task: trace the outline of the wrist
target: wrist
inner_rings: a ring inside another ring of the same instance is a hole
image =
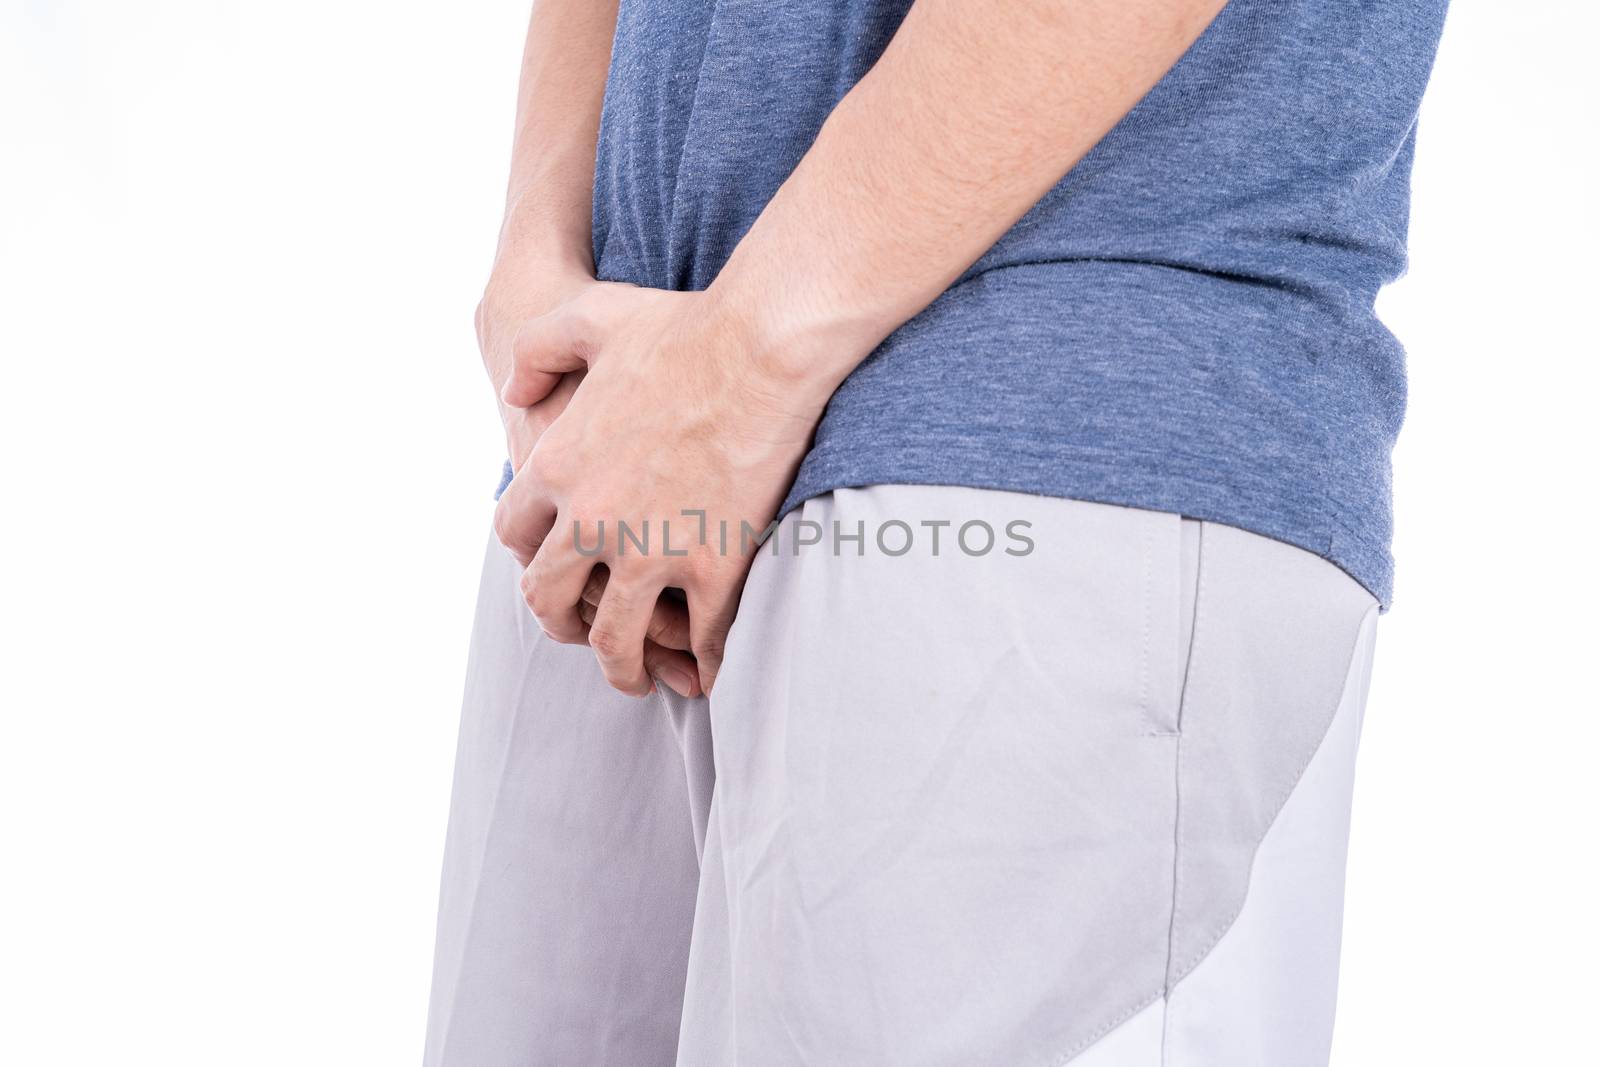
[[[574,257],[560,255],[550,249],[497,256],[480,300],[480,313],[492,319],[520,320],[549,311],[572,296],[583,286],[594,282],[594,273],[588,265]]]
[[[819,414],[835,390],[891,330],[856,312],[846,301],[822,299],[794,285],[747,286],[741,276],[724,271],[705,292],[707,317],[722,324],[720,329],[736,338],[743,370],[773,395],[789,397]]]
[[[496,246],[495,269],[500,271],[502,264],[528,264],[578,272],[592,277],[594,270],[590,216],[586,205],[550,203],[548,191],[535,184],[508,199]]]
[[[593,261],[587,248],[580,249],[567,242],[521,238],[513,242],[503,238],[496,250],[484,294],[486,300],[496,305],[541,304],[547,292],[569,289],[574,282],[594,281]]]
[[[528,254],[498,256],[475,311],[474,322],[478,345],[485,369],[497,398],[511,373],[513,361],[512,346],[517,332],[528,319],[550,312],[594,282],[592,270],[571,256]]]

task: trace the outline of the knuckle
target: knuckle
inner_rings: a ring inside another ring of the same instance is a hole
[[[623,650],[621,636],[613,628],[598,626],[591,628],[589,635],[589,644],[599,658],[603,661],[614,661],[621,657]]]
[[[530,608],[537,619],[547,628],[558,620],[559,608],[548,589],[534,578],[531,585],[525,585],[525,595]]]
[[[493,518],[493,530],[498,541],[505,547],[512,547],[515,532],[508,508],[502,505],[496,508]]]
[[[500,544],[511,552],[525,568],[531,561],[541,545],[521,525],[513,514],[506,512],[503,517],[501,512],[497,511],[493,524],[495,535]]]

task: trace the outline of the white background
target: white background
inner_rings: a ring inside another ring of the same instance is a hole
[[[469,3],[0,0],[0,942],[0,1062],[8,1064],[398,1064],[420,1057],[436,887],[469,618],[501,443],[469,327],[497,227],[526,0]],[[1399,604],[1384,621],[1364,743],[1352,852],[1337,1065],[1576,1063],[1593,1056],[1597,789],[1596,358],[1595,33],[1590,5],[1457,0],[1421,124],[1410,273],[1380,304],[1411,352],[1413,406],[1397,457]]]

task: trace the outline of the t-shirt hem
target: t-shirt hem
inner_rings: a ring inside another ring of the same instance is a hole
[[[1045,469],[1031,461],[1024,470],[1011,470],[1004,453],[983,448],[981,463],[961,462],[961,446],[945,443],[914,448],[885,448],[881,457],[853,451],[812,451],[779,512],[781,517],[811,498],[837,490],[883,484],[955,486],[1013,492],[1168,512],[1231,526],[1299,547],[1337,566],[1370,593],[1386,613],[1392,601],[1393,562],[1389,552],[1349,524],[1332,518],[1319,523],[1305,516],[1239,505],[1245,495],[1235,486],[1168,470],[1147,469],[1128,459],[1111,460],[1100,454],[1055,452]]]

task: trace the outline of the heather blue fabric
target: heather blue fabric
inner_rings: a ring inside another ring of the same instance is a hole
[[[1037,493],[1165,510],[1234,525],[1300,546],[1338,563],[1386,605],[1391,593],[1390,452],[1402,419],[1406,391],[1402,348],[1372,311],[1378,288],[1403,270],[1415,117],[1437,44],[1445,1],[1233,0],[1179,64],[1078,166],[936,302],[890,337],[836,392],[783,510],[835,488],[883,483],[951,484]],[[594,246],[600,277],[669,289],[703,289],[809,145],[832,107],[876,60],[910,3],[898,0],[622,0],[604,107],[595,179]]]

